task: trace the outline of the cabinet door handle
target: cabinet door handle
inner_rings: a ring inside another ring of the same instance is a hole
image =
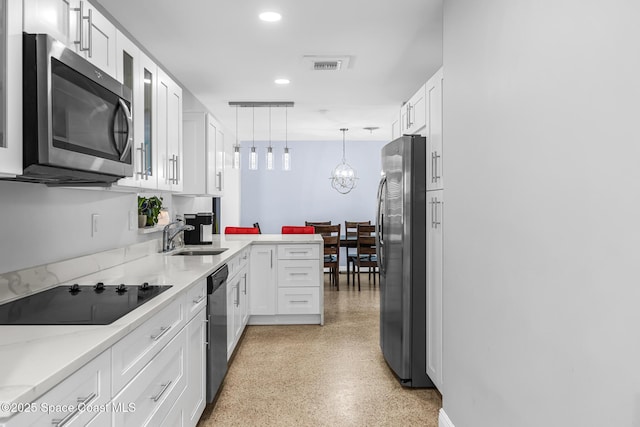
[[[218,185],[217,187],[218,191],[222,191],[222,172],[218,172],[217,174],[218,178]]]
[[[73,412],[70,413],[62,419],[53,419],[51,422],[53,426],[58,427],[62,427],[68,423],[75,415],[79,413],[81,407],[85,406],[88,402],[94,399],[97,395],[96,393],[92,393],[85,398],[78,398],[77,401],[78,404]]]
[[[234,304],[237,308],[239,305],[239,297],[240,299],[239,292],[239,284],[238,284],[235,286],[236,290],[236,301],[235,299]]]
[[[88,25],[89,23],[88,32],[88,54],[89,58],[92,58],[92,27],[93,29],[92,22],[92,9],[89,9],[88,13]]]
[[[247,292],[247,276],[246,272],[243,276],[244,284],[244,288],[243,292],[246,296]]]
[[[272,270],[273,266],[273,250],[270,250],[270,267]]]
[[[203,321],[206,323],[206,335],[205,344],[207,345],[207,349],[211,348],[210,347],[209,336],[210,338],[210,325],[211,315],[209,314],[207,314],[207,319]]]
[[[198,304],[203,301],[206,297],[206,295],[203,295],[198,298],[199,299],[194,299],[193,302],[194,306],[196,304]]]
[[[83,24],[84,19],[89,20],[91,19],[91,10],[89,10],[89,15],[87,16],[84,15],[84,1],[79,1],[79,8],[73,8],[74,11],[78,12],[78,22],[79,40],[74,41],[74,44],[80,45],[79,46],[78,50],[82,52],[85,51],[90,51],[90,47],[85,47]],[[89,35],[91,38],[91,26],[89,29]]]
[[[441,202],[436,198],[435,197],[434,208],[434,228],[438,229],[437,228],[441,223],[442,222],[438,221],[438,206]]]
[[[151,339],[152,339],[155,341],[157,341],[164,335],[172,328],[172,324],[171,326],[165,327],[161,327],[160,329],[160,333],[156,335],[151,335]]]
[[[434,178],[436,183],[441,177],[438,173],[438,159],[442,158],[441,157],[436,150],[432,155],[434,156]]]
[[[150,398],[155,402],[157,402],[166,391],[169,387],[171,385],[172,381],[170,380],[165,384],[161,385],[162,389],[159,394]]]
[[[431,155],[431,181],[432,183],[436,182],[435,173],[435,165],[436,161],[435,152],[432,152]]]
[[[179,155],[176,155],[175,158],[175,167],[176,171],[175,176],[175,183],[178,184],[179,184],[180,180],[180,170]]]
[[[142,177],[146,175],[145,168],[145,156],[146,154],[144,148],[144,143],[140,143],[140,148],[137,148],[136,151],[140,151],[140,171],[136,172],[136,176],[138,176]]]

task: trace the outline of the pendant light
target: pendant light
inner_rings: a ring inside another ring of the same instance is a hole
[[[357,181],[357,175],[355,170],[346,162],[345,151],[345,135],[348,130],[347,128],[341,128],[340,130],[343,134],[343,153],[341,162],[333,169],[330,179],[331,179],[331,186],[337,191],[342,194],[347,194],[356,187]]]
[[[291,156],[288,145],[288,107],[285,106],[285,144],[283,156],[282,165],[283,171],[291,171]]]
[[[238,106],[236,106],[236,142],[233,148],[234,148],[233,159],[233,163],[232,165],[233,169],[240,169],[241,158],[240,155],[240,146],[238,136]]]
[[[267,148],[266,157],[266,169],[269,170],[273,170],[274,168],[273,148],[271,142],[271,106],[269,106],[269,144]]]
[[[255,107],[252,107],[252,145],[249,160],[249,170],[258,170],[258,158],[255,145]]]

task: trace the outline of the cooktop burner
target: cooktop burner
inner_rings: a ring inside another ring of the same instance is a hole
[[[70,286],[60,286],[0,305],[0,325],[106,325],[111,323],[170,288],[172,286],[152,286],[146,282],[141,285],[129,286],[124,284],[114,285],[106,285],[101,281],[93,286],[74,284]]]

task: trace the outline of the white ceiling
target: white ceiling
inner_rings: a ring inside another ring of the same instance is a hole
[[[341,127],[349,128],[347,139],[374,140],[389,140],[391,119],[399,108],[442,64],[442,0],[184,0],[99,0],[100,4],[188,90],[233,132],[236,124],[236,109],[227,105],[231,101],[292,101],[296,105],[288,110],[288,140],[342,140]],[[256,108],[254,132],[250,107],[238,110],[240,139],[268,139],[268,108]],[[312,71],[304,55],[349,55],[351,59],[349,67],[340,71]],[[285,123],[283,108],[272,108],[272,139],[283,139]],[[266,23],[258,20],[258,14],[266,10],[276,10],[284,16],[279,23]],[[273,81],[279,77],[288,77],[292,83],[287,86],[278,86]],[[380,128],[372,133],[362,128],[375,125]]]

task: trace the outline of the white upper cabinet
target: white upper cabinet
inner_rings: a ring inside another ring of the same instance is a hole
[[[202,112],[189,112],[183,114],[183,153],[184,159],[183,164],[188,165],[184,170],[183,175],[184,181],[183,194],[221,197],[224,180],[223,173],[224,167],[223,163],[224,153],[220,152],[224,149],[223,139],[224,135],[220,130],[221,126],[210,114]]]
[[[182,118],[182,88],[170,78],[165,72],[158,68],[157,73],[158,78],[157,85],[157,108],[158,174],[158,189],[173,191],[182,191],[183,187],[182,170]]]
[[[0,102],[0,177],[12,177],[22,173],[22,24],[22,5],[20,0],[5,0],[0,14]]]
[[[400,118],[401,134],[419,134],[424,135],[427,117],[426,110],[426,85],[423,85],[401,108]]]
[[[157,66],[143,52],[122,33],[117,32],[117,71],[116,76],[119,81],[132,90],[133,140],[133,148],[132,152],[134,169],[133,176],[119,180],[117,186],[157,189],[157,171],[156,102]]]
[[[30,33],[47,33],[81,55],[94,65],[112,76],[116,76],[116,27],[94,7],[89,2],[82,0],[24,0],[24,31]]]
[[[426,93],[428,105],[427,112],[428,116],[427,123],[427,162],[428,166],[427,186],[427,190],[436,190],[444,188],[443,173],[443,72],[442,68],[428,80],[426,87]]]
[[[77,0],[24,0],[24,31],[28,33],[45,33],[50,35],[57,40],[68,46],[74,46],[77,41],[74,36],[77,32],[80,2]]]
[[[391,141],[395,140],[396,139],[402,135],[401,128],[400,119],[401,121],[400,114],[401,113],[396,113],[393,118],[392,120],[391,127]]]

